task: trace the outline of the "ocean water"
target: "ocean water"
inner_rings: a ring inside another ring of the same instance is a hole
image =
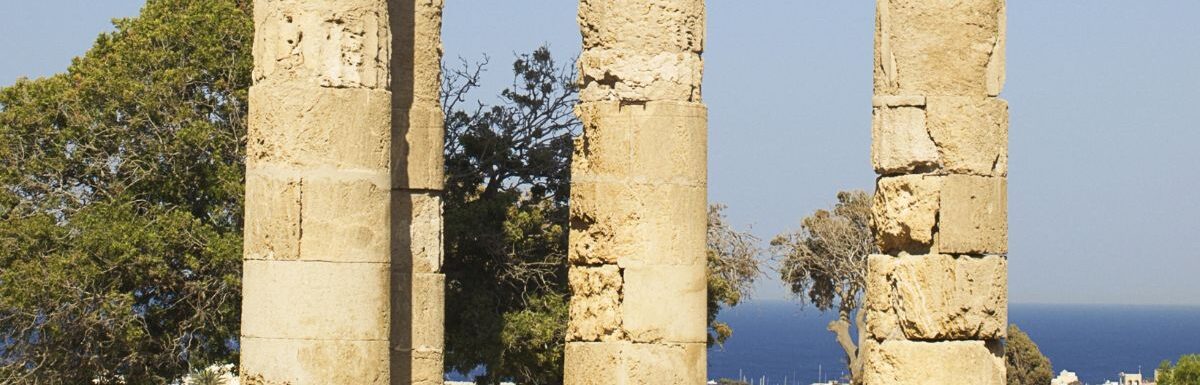
[[[1013,304],[1010,308],[1010,322],[1016,324],[1029,335],[1050,360],[1056,373],[1064,369],[1078,373],[1081,380],[1092,385],[1116,378],[1118,372],[1144,372],[1148,377],[1162,360],[1174,360],[1183,354],[1200,353],[1200,307],[1088,305],[1035,305]],[[757,301],[723,311],[718,317],[733,327],[734,335],[724,346],[711,348],[708,357],[708,374],[710,378],[728,378],[767,379],[772,384],[810,384],[822,378],[837,379],[846,371],[842,352],[825,326],[832,316],[785,301]]]

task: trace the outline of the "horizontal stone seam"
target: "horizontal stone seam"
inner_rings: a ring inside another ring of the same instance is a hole
[[[414,194],[421,194],[436,195],[440,196],[446,190],[442,189],[418,188],[398,187],[394,187],[389,190],[395,192],[406,192]]]
[[[951,97],[974,98],[981,99],[985,98],[990,99],[1008,100],[1001,96],[988,94],[985,92],[980,93],[956,94],[931,93],[909,94],[873,94],[873,98],[898,98],[919,97],[927,99],[930,97]],[[904,107],[908,106],[913,107],[924,107],[924,105],[914,105],[908,104],[890,105],[890,104],[886,107]],[[885,106],[877,106],[881,108]]]
[[[573,183],[577,184],[580,183],[599,184],[616,185],[634,187],[682,187],[700,189],[707,189],[707,182],[689,183],[683,183],[667,181],[650,181],[650,177],[641,178],[637,178],[642,180],[631,181],[627,180],[619,180],[615,178],[607,177],[598,178],[594,177],[577,176],[573,178]],[[619,174],[617,171],[610,174]]]
[[[368,180],[386,180],[390,182],[393,177],[391,171],[384,169],[342,168],[328,166],[316,167],[296,167],[276,163],[262,162],[247,167],[246,171],[248,175],[270,177],[314,178],[353,181]]]
[[[391,342],[391,338],[369,339],[347,339],[327,338],[305,337],[275,337],[255,336],[242,334],[239,338],[246,339],[254,339],[274,341],[306,341],[329,342]]]
[[[336,264],[376,265],[386,265],[390,266],[399,264],[403,265],[403,263],[391,262],[354,261],[341,261],[312,259],[300,259],[288,260],[272,259],[250,258],[243,258],[243,261],[270,262],[279,263],[313,263]]]

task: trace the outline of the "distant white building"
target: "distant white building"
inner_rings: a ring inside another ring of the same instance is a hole
[[[1051,380],[1051,385],[1081,385],[1082,383],[1074,372],[1063,370],[1058,377]]]

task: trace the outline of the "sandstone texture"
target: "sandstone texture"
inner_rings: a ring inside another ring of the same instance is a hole
[[[639,385],[644,384],[689,385],[704,384],[706,380],[705,371],[706,362],[705,343],[665,344],[653,344],[622,342],[568,342],[566,348],[566,363],[564,377],[564,383],[592,385]]]
[[[939,255],[906,255],[898,257],[886,255],[872,255],[869,260],[868,281],[870,285],[865,303],[867,331],[872,338],[879,340],[998,340],[1005,337],[1007,322],[1007,262],[1004,257],[993,255],[982,257]]]
[[[962,384],[985,385],[1002,385],[1006,383],[1005,374],[1005,366],[1002,349],[989,348],[989,344],[982,341],[955,341],[933,342],[887,341],[868,345],[863,370],[863,381],[867,384],[920,385],[958,385]]]
[[[1006,0],[877,0],[872,138],[872,165],[879,176],[873,204],[872,227],[882,254],[869,257],[863,308],[865,319],[862,344],[865,384],[1001,384],[1006,383],[1000,342],[1007,336],[1007,181],[1009,113],[1007,103],[998,97],[1005,79]]]
[[[249,95],[241,369],[246,384],[441,384],[444,312],[444,277],[440,274],[442,258],[443,119],[439,104],[442,0],[387,1],[383,0],[255,0],[254,82]]]
[[[701,56],[704,48],[705,32],[705,8],[703,0],[581,0],[579,8],[579,21],[583,38],[584,50],[578,62],[581,83],[580,98],[583,102],[608,100],[615,101],[673,101],[699,102],[703,64]]]
[[[575,110],[583,125],[582,135],[574,143],[569,221],[569,281],[573,293],[567,337],[565,384],[701,384],[706,381],[705,356],[707,305],[706,254],[707,194],[707,109],[700,103],[705,31],[704,0],[581,0],[579,8],[579,21],[583,38],[583,53],[579,59],[580,101]]]

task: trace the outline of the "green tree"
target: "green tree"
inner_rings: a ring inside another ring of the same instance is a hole
[[[139,17],[115,20],[116,31],[101,35],[85,55],[73,61],[66,73],[34,80],[20,80],[0,93],[0,383],[82,384],[123,380],[134,384],[165,383],[209,362],[231,360],[236,354],[235,341],[239,328],[243,160],[247,90],[250,84],[252,26],[249,0],[149,0]]]
[[[1007,332],[1008,336],[1005,345],[1005,357],[1007,372],[1007,385],[1044,385],[1050,383],[1054,376],[1050,360],[1042,354],[1034,341],[1014,324],[1010,324]]]
[[[837,317],[826,326],[843,350],[852,378],[858,378],[861,370],[861,360],[856,338],[850,334],[852,325],[862,331],[861,295],[865,287],[867,257],[877,251],[870,226],[871,210],[871,195],[861,191],[844,191],[837,194],[838,202],[832,210],[819,210],[801,220],[801,229],[777,235],[771,242],[771,253],[781,260],[781,279],[802,304],[812,304],[821,312],[833,310],[837,312]]]
[[[1174,366],[1168,359],[1163,361],[1156,372],[1155,379],[1156,383],[1160,385],[1200,385],[1200,354],[1189,354],[1179,358]]]

